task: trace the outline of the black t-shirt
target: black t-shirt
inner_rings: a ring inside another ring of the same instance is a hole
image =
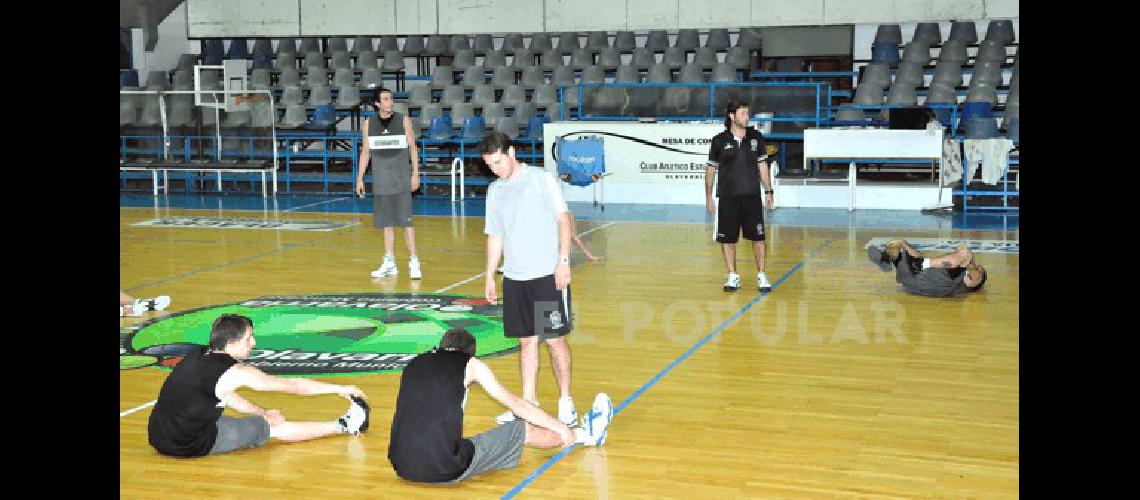
[[[737,142],[729,128],[718,134],[711,141],[708,163],[714,166],[718,171],[717,196],[758,195],[762,193],[758,168],[759,157],[765,154],[766,145],[761,134],[752,127],[748,127],[741,142]]]
[[[397,475],[405,480],[434,483],[450,481],[462,475],[470,465],[475,448],[471,441],[462,437],[463,411],[466,389],[464,385],[465,371],[470,356],[462,352],[437,349],[417,356],[403,369],[390,438],[388,457]]]
[[[217,406],[220,402],[215,393],[217,381],[237,361],[226,353],[208,352],[204,348],[190,354],[174,368],[163,384],[148,423],[148,442],[160,453],[176,456],[205,456],[216,441],[217,429],[216,423],[224,409]]]

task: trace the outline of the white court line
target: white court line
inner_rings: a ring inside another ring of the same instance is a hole
[[[434,292],[438,294],[451,289],[462,285],[484,276],[485,272],[483,272],[443,288]],[[613,225],[617,223],[617,220],[591,229],[577,235],[579,237],[583,237],[593,232]]]
[[[354,196],[346,196],[344,197],[308,204],[281,211],[284,212],[289,212],[318,205],[339,201],[351,198]]]
[[[138,411],[154,405],[157,400],[149,402],[132,409],[120,413],[121,418]]]

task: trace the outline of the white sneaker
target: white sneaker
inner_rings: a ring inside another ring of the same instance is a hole
[[[509,410],[495,417],[495,422],[499,425],[503,425],[519,418],[512,412]],[[541,406],[536,402],[530,402],[533,406],[537,407]]]
[[[595,398],[589,414],[582,419],[581,432],[576,432],[576,436],[581,444],[588,446],[601,446],[606,440],[608,427],[613,417],[613,406],[611,398],[606,393],[599,393]]]
[[[758,287],[761,292],[771,292],[772,286],[767,277],[765,273],[761,272],[757,274]]]
[[[569,426],[575,425],[578,421],[578,417],[575,406],[571,397],[559,398],[558,405],[558,419],[563,423]]]
[[[368,429],[370,408],[366,401],[361,398],[353,396],[351,399],[352,402],[347,413],[338,420],[348,433],[354,435],[358,435]]]
[[[162,296],[158,296],[151,299],[153,302],[153,310],[157,311],[161,311],[165,309],[169,306],[171,302],[171,297],[163,295]]]
[[[409,277],[414,280],[422,279],[422,273],[420,265],[418,258],[414,258],[409,260]]]
[[[729,273],[725,284],[724,285],[723,290],[727,292],[732,292],[738,290],[740,285],[740,276],[735,273]]]
[[[137,317],[141,316],[149,310],[146,300],[136,300],[132,306],[132,312],[129,316]]]
[[[371,272],[371,276],[374,278],[380,278],[388,276],[394,276],[398,274],[398,269],[393,259],[385,257],[381,266],[377,269]]]

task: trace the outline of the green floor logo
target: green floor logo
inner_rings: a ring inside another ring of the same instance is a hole
[[[152,366],[172,368],[189,352],[207,344],[212,323],[222,313],[244,314],[253,320],[257,345],[246,363],[275,375],[339,375],[400,371],[416,355],[436,346],[445,330],[462,326],[476,337],[479,356],[499,354],[518,348],[518,340],[503,337],[502,307],[489,305],[482,299],[449,295],[421,294],[336,294],[332,295],[267,296],[236,303],[195,309],[152,320],[120,333],[120,370]]]

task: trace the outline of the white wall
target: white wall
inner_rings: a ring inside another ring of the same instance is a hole
[[[500,33],[508,32],[529,33],[543,30],[543,3],[532,0],[500,0],[491,2],[480,0],[437,0],[439,17],[439,33],[451,34]],[[474,27],[472,21],[478,21]]]
[[[839,24],[908,23],[954,19],[1019,18],[1019,0],[596,0],[187,0],[190,37],[287,36],[485,33],[558,31],[632,30],[761,26],[801,26]]]
[[[190,48],[192,44],[187,37],[187,8],[186,3],[182,3],[171,12],[157,27],[158,39],[153,52],[145,52],[143,29],[132,29],[132,41],[135,67],[138,71],[140,86],[146,87],[149,71],[168,70],[175,67],[181,54],[191,52]]]
[[[300,26],[302,36],[331,36],[336,35],[351,36],[360,34],[383,33],[394,33],[396,28],[396,0],[391,0],[300,0],[300,18],[304,21]]]
[[[188,36],[194,38],[252,36],[299,36],[301,23],[300,12],[300,4],[298,0],[187,0],[185,3],[188,16]]]

